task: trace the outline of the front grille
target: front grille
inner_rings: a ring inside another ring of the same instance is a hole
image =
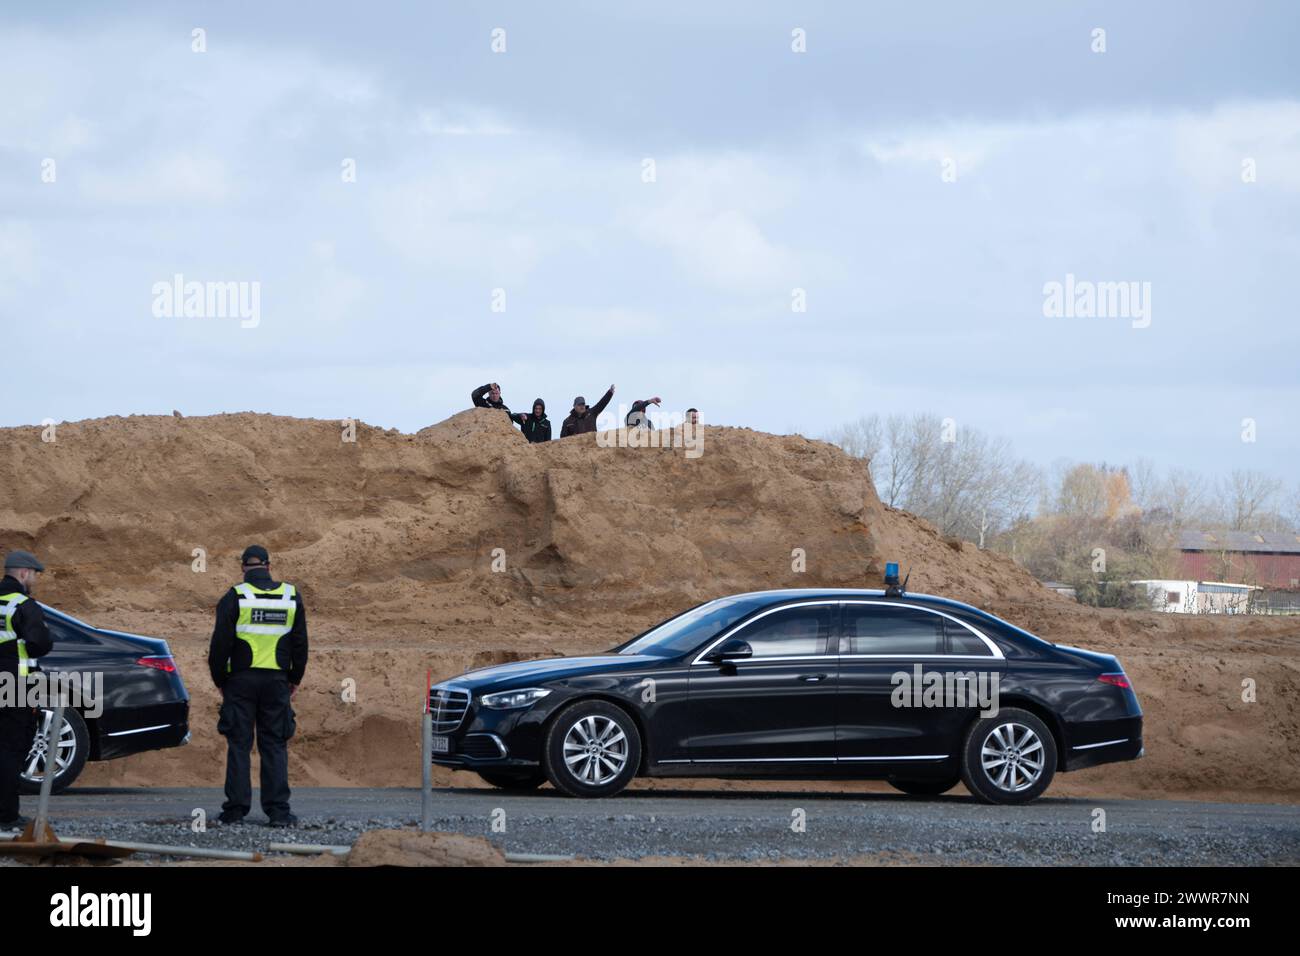
[[[468,692],[458,689],[443,687],[434,687],[430,693],[429,705],[432,716],[434,733],[449,733],[458,728],[464,719],[469,706],[470,696]]]
[[[479,759],[491,759],[505,756],[502,749],[491,735],[485,734],[470,734],[464,738],[459,747],[460,752],[467,757]]]

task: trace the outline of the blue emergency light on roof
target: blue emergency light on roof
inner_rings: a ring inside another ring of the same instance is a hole
[[[896,562],[887,562],[886,566],[884,580],[885,586],[885,595],[888,597],[898,597],[903,594],[906,583],[906,581],[900,584],[899,577],[899,564]]]

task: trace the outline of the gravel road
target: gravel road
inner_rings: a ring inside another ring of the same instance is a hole
[[[967,864],[1231,865],[1300,864],[1300,806],[1047,798],[1023,808],[994,807],[976,803],[962,791],[940,798],[919,799],[885,794],[811,794],[792,789],[750,793],[663,790],[631,791],[612,799],[584,801],[563,797],[547,789],[522,795],[489,789],[435,789],[433,829],[486,837],[508,852],[580,855],[588,858],[698,857],[711,862],[860,859],[878,862]],[[417,826],[422,806],[417,789],[305,788],[294,790],[293,805],[301,824],[293,830],[270,830],[257,810],[240,826],[209,825],[204,833],[191,830],[194,809],[203,808],[214,822],[223,795],[216,789],[75,788],[53,799],[52,823],[61,836],[85,836],[156,843],[264,850],[271,841],[349,845],[364,830]],[[1095,810],[1105,810],[1105,832],[1094,832]],[[23,798],[23,813],[34,814],[35,798]]]

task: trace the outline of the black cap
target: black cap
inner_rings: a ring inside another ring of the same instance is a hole
[[[9,553],[6,557],[4,563],[5,570],[14,569],[31,569],[42,573],[46,567],[29,551],[16,550]]]
[[[583,396],[578,396],[574,398],[573,406],[575,407],[579,405],[585,406],[587,404]]]
[[[256,565],[264,565],[269,564],[269,553],[265,547],[258,545],[251,545],[244,550],[241,559],[241,564],[245,566]]]

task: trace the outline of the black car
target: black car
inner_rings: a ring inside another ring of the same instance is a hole
[[[189,696],[166,641],[93,627],[62,612],[42,605],[54,644],[49,654],[36,660],[41,672],[53,679],[62,674],[102,675],[102,696],[65,710],[63,723],[57,735],[52,734],[53,710],[42,709],[37,734],[23,770],[20,788],[23,793],[38,793],[54,737],[55,771],[51,792],[60,792],[71,785],[88,761],[108,760],[137,753],[182,745],[189,741]]]
[[[994,803],[1024,803],[1042,794],[1055,773],[1142,756],[1142,714],[1132,687],[1115,657],[1050,643],[975,607],[938,597],[900,593],[896,590],[777,590],[722,597],[681,613],[602,655],[512,663],[473,671],[436,685],[430,693],[436,765],[476,772],[489,783],[508,789],[531,789],[546,781],[569,795],[595,797],[617,794],[637,775],[805,779],[820,778],[885,779],[907,794],[940,795],[962,781],[977,798]]]

